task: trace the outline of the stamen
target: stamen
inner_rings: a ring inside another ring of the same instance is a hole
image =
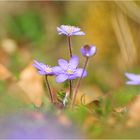
[[[73,27],[69,27],[67,31],[70,35],[74,30],[74,27],[72,26]]]
[[[70,69],[68,69],[67,72],[69,74],[73,74],[73,71]]]
[[[49,67],[48,66],[45,70],[47,73],[52,72],[52,69]]]

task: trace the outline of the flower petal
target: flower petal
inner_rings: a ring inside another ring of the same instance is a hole
[[[79,27],[71,26],[73,29],[73,33],[79,32],[81,29]]]
[[[49,66],[46,65],[46,64],[39,62],[35,60],[33,61],[36,63],[32,64],[32,65],[40,71],[45,71]]]
[[[138,75],[130,73],[125,73],[125,76],[129,79],[133,81],[135,81],[140,82],[140,75]]]
[[[75,74],[71,74],[73,75],[69,75],[68,79],[71,80],[76,79],[78,76]]]
[[[129,85],[140,85],[140,82],[136,81],[127,81],[126,84]]]
[[[36,60],[34,60],[34,64],[32,64],[33,66],[39,70],[42,70],[42,66],[41,63]],[[42,64],[43,64],[43,63],[42,62]],[[45,65],[45,64],[44,63],[44,65]]]
[[[57,27],[57,30],[60,35],[63,34],[67,35],[67,33],[64,29],[60,27],[61,28]]]
[[[66,70],[68,67],[68,62],[67,61],[63,59],[59,59],[58,62],[59,66],[63,69]]]
[[[37,72],[41,75],[46,75],[48,74],[44,71],[39,71]]]
[[[33,60],[35,64],[40,65],[40,62],[36,61],[38,60]]]
[[[89,53],[90,56],[95,55],[96,51],[96,46],[91,46]]]
[[[73,33],[73,35],[85,35],[85,33],[81,31]]]
[[[52,68],[49,66],[43,63],[39,62],[35,60],[34,59],[34,63],[33,66],[37,69],[39,74],[44,75],[54,75],[53,71],[52,73]]]
[[[32,64],[32,67],[33,65],[36,69],[41,70],[43,69],[38,65],[36,64]]]
[[[56,82],[60,83],[63,82],[68,79],[68,76],[65,74],[61,74],[56,77]]]
[[[87,52],[83,46],[81,49],[81,52],[83,56],[87,56]]]
[[[84,74],[83,72],[83,68],[78,68],[77,67],[76,72],[77,77],[81,77],[82,73],[83,73],[83,76],[82,77],[86,77],[87,76],[87,72],[88,71],[84,70]]]
[[[63,72],[63,69],[59,66],[56,66],[52,67],[52,70],[55,75],[57,75]]]
[[[75,69],[78,65],[79,64],[78,55],[77,57],[76,55],[72,57],[69,62],[69,65],[71,69]]]

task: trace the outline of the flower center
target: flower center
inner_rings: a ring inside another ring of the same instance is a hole
[[[47,68],[44,70],[48,73],[52,72],[52,69],[48,67],[49,68]]]
[[[68,69],[67,72],[69,74],[73,74],[73,71],[70,69]]]
[[[67,30],[67,33],[70,34],[74,31],[74,28],[73,27],[69,27]]]

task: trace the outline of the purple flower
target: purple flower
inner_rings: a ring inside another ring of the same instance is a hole
[[[39,74],[44,75],[53,75],[52,68],[49,66],[35,60],[34,59],[34,63],[33,66],[38,70]]]
[[[138,75],[130,73],[125,73],[125,76],[130,80],[126,82],[126,84],[131,85],[140,85],[140,75]]]
[[[69,62],[63,59],[59,59],[58,62],[59,66],[57,66],[53,67],[53,71],[57,77],[56,78],[56,82],[60,83],[63,82],[68,79],[71,80],[75,79],[76,78],[80,77],[83,71],[83,69],[81,68],[77,68],[79,61],[77,56],[73,56],[70,60]],[[83,77],[87,76],[87,72],[85,70],[83,76]]]
[[[90,45],[92,46],[86,45],[85,46],[81,48],[81,52],[83,56],[87,57],[91,57],[91,56],[95,55],[96,51],[96,46]]]
[[[84,35],[86,34],[82,31],[79,30],[82,30],[78,27],[67,25],[62,25],[59,27],[57,27],[57,30],[60,35],[62,34],[67,36],[71,36],[75,35],[80,36],[80,35]]]

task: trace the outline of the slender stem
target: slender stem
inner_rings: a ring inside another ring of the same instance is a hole
[[[68,45],[70,57],[71,58],[73,54],[72,53],[72,47],[71,42],[71,38],[72,37],[68,36]],[[70,80],[69,87],[70,100],[72,97],[72,89],[73,83],[72,85],[72,80]]]
[[[54,103],[54,99],[51,91],[50,85],[48,80],[48,76],[46,75],[45,75],[45,81],[46,85],[48,88],[49,93],[50,97],[52,103]]]
[[[70,99],[72,99],[72,83],[73,83],[71,79],[69,85],[70,83],[70,88],[69,86],[70,90],[69,92],[70,94]]]
[[[77,96],[78,90],[80,86],[81,81],[84,74],[84,72],[87,66],[89,58],[87,56],[84,64],[82,73],[80,78],[77,83],[74,94],[72,102],[71,106],[72,104],[72,107],[75,103],[76,98]]]
[[[68,36],[68,49],[69,47],[70,58],[71,58],[73,54],[72,53],[72,47],[71,42],[71,38],[72,37]]]

